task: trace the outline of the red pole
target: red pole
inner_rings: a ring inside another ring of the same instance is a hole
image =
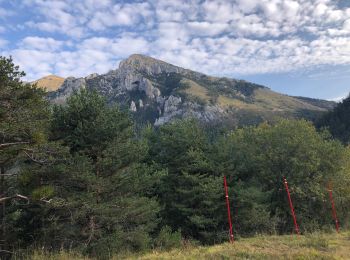
[[[288,196],[289,204],[290,208],[293,218],[295,230],[298,235],[300,235],[299,229],[296,218],[293,205],[292,202],[289,190],[287,181],[285,177],[283,177],[284,181],[285,188]]]
[[[233,243],[234,241],[234,237],[232,229],[232,226],[231,215],[229,201],[228,190],[227,185],[226,176],[224,176],[224,187],[225,191],[226,203],[228,215],[229,230],[230,238],[230,242]]]
[[[336,213],[335,204],[333,199],[332,190],[330,183],[328,183],[328,190],[331,203],[332,209],[332,216],[335,222],[336,230],[339,234],[339,224]]]

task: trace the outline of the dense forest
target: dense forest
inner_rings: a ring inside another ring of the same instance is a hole
[[[317,121],[317,126],[323,128],[321,127],[326,127],[331,133],[334,137],[340,140],[345,144],[350,144],[350,96],[349,96],[341,102],[337,107],[322,117]]]
[[[186,243],[214,244],[228,240],[227,214],[223,186],[223,176],[227,175],[235,235],[243,237],[258,234],[290,234],[293,230],[293,222],[282,180],[285,175],[289,183],[298,223],[302,232],[333,229],[334,224],[327,188],[331,184],[341,228],[347,228],[350,218],[350,148],[333,138],[326,129],[319,129],[306,120],[281,120],[274,124],[263,124],[235,129],[211,129],[192,119],[180,120],[157,127],[150,126],[136,127],[128,112],[107,104],[105,99],[94,92],[82,90],[73,94],[64,105],[57,106],[50,105],[43,90],[20,81],[23,74],[10,58],[0,57],[0,214],[1,222],[0,255],[10,257],[13,251],[41,248],[49,251],[72,250],[100,258],[107,258],[119,251],[140,251],[152,248],[168,249]]]

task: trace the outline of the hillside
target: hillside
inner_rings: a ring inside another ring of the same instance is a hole
[[[83,88],[95,90],[106,97],[109,103],[117,103],[131,111],[137,121],[142,122],[149,122],[156,125],[161,125],[176,118],[194,117],[204,122],[217,123],[224,122],[231,125],[254,124],[265,120],[272,121],[278,117],[315,119],[321,114],[334,106],[334,102],[306,98],[294,97],[277,93],[264,86],[236,79],[214,77],[172,65],[156,59],[138,54],[134,54],[119,64],[119,68],[102,75],[94,74],[84,78],[67,78],[59,89],[50,95],[52,102],[57,103],[64,103],[67,97],[75,90]]]
[[[30,83],[35,84],[37,84],[38,87],[43,88],[50,92],[53,91],[55,91],[61,87],[65,79],[61,77],[54,75],[49,75]]]
[[[342,141],[343,143],[348,144],[350,143],[350,96],[344,100],[340,103],[332,110],[325,114],[317,123],[319,127],[324,127],[328,128],[332,135]]]

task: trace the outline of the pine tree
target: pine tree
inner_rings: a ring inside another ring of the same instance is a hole
[[[60,142],[69,149],[75,163],[70,166],[74,168],[67,177],[64,185],[65,193],[61,195],[64,200],[64,207],[69,208],[71,221],[66,221],[67,216],[57,215],[57,222],[70,228],[61,229],[61,242],[65,247],[74,246],[79,247],[89,254],[101,256],[111,254],[118,250],[138,250],[148,247],[150,243],[150,234],[157,225],[158,203],[151,198],[153,187],[158,175],[152,168],[142,163],[143,158],[147,153],[147,145],[135,138],[132,123],[127,114],[119,110],[117,106],[108,106],[105,100],[96,93],[83,90],[69,98],[65,106],[59,106],[54,109],[52,128],[52,139]],[[70,229],[76,232],[66,232]]]
[[[47,127],[49,120],[49,108],[47,102],[44,97],[45,93],[41,90],[28,84],[23,83],[21,79],[25,74],[19,70],[19,66],[15,66],[11,58],[0,57],[0,131],[1,135],[0,140],[0,199],[1,207],[0,211],[1,225],[1,235],[0,248],[7,250],[11,244],[11,237],[14,237],[16,233],[11,225],[13,221],[20,213],[21,204],[28,204],[34,199],[28,194],[23,194],[18,188],[18,179],[21,173],[21,165],[25,160],[30,161],[37,161],[36,157],[40,146],[46,142],[47,131]]]
[[[179,229],[184,237],[201,240],[201,242],[208,243],[218,242],[227,237],[223,227],[225,210],[223,195],[222,176],[217,176],[212,166],[209,156],[210,146],[206,133],[202,130],[200,124],[193,120],[183,120],[174,122],[163,126],[149,136],[149,141],[151,145],[150,154],[150,158],[161,168],[167,170],[168,174],[163,177],[157,194],[164,208],[161,213],[163,224],[171,227],[174,231]]]

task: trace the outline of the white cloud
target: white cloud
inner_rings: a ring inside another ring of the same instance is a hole
[[[343,30],[349,31],[350,33],[350,18],[346,20],[345,20],[343,24]]]
[[[242,12],[250,14],[249,13],[255,12],[261,1],[259,0],[237,0],[237,6]]]
[[[292,19],[297,16],[298,13],[300,8],[300,4],[296,1],[287,1],[283,2],[284,9],[285,11],[284,15],[290,19]]]
[[[322,3],[321,3],[317,5],[315,9],[314,14],[317,16],[321,16],[325,14],[328,8],[327,5],[326,5]]]
[[[127,36],[122,38],[112,39],[100,37],[96,37],[85,40],[78,46],[78,49],[91,50],[103,52],[108,54],[115,58],[119,58],[127,56],[136,53],[147,53],[149,50],[149,46],[147,41],[141,37],[129,37]]]
[[[22,39],[12,51],[27,71],[30,77],[35,77],[49,71],[64,76],[70,75],[83,76],[93,72],[101,73],[115,68],[118,61],[133,53],[141,53],[151,55],[182,66],[211,74],[224,75],[284,72],[327,64],[350,64],[350,8],[339,8],[337,1],[321,0],[172,0],[129,1],[95,0],[78,1],[72,0],[59,1],[25,0],[24,4],[37,14],[31,20],[24,23],[27,29],[35,28],[41,31],[42,37],[32,36]]]
[[[8,43],[8,41],[0,38],[0,49],[5,47]]]
[[[51,74],[53,71],[56,60],[56,56],[54,53],[43,51],[35,50],[17,49],[9,52],[9,54],[13,56],[14,62],[20,66],[20,69],[25,71],[28,77],[25,79],[30,80],[34,80],[46,75]]]
[[[52,38],[34,37],[25,37],[20,44],[21,47],[27,49],[37,50],[46,51],[53,51],[58,50],[64,46],[62,45],[66,44],[62,41],[58,41]]]
[[[344,95],[338,96],[327,100],[331,101],[338,102],[338,103],[342,101],[348,97],[350,95],[347,93],[342,94]]]
[[[97,12],[94,12],[91,14],[92,18],[88,23],[89,27],[94,30],[101,30],[105,29],[109,27],[120,26],[130,26],[135,25],[142,21],[142,19],[146,19],[150,17],[152,13],[149,3],[136,3],[134,4],[126,4],[122,5],[120,4],[116,4],[112,7],[108,7]]]
[[[217,22],[227,22],[233,19],[232,15],[234,12],[233,4],[229,1],[214,1],[208,0],[204,2],[203,7],[205,15],[205,17],[208,21]]]
[[[58,41],[51,38],[28,37],[23,40],[17,49],[8,51],[5,55],[13,55],[15,63],[19,64],[22,70],[26,71],[27,75],[27,80],[34,80],[49,74],[55,74],[66,77],[69,76],[82,77],[92,73],[105,73],[117,67],[117,62],[122,58],[130,55],[134,53],[145,53],[149,52],[149,46],[147,41],[141,37],[124,36],[119,38],[113,39],[102,37],[96,37],[87,39],[76,45],[74,50],[68,51],[62,49],[62,46],[72,46],[71,42]]]
[[[224,32],[229,26],[229,24],[225,23],[219,23],[199,22],[189,22],[187,25],[191,33],[191,34],[199,36],[214,36]]]

